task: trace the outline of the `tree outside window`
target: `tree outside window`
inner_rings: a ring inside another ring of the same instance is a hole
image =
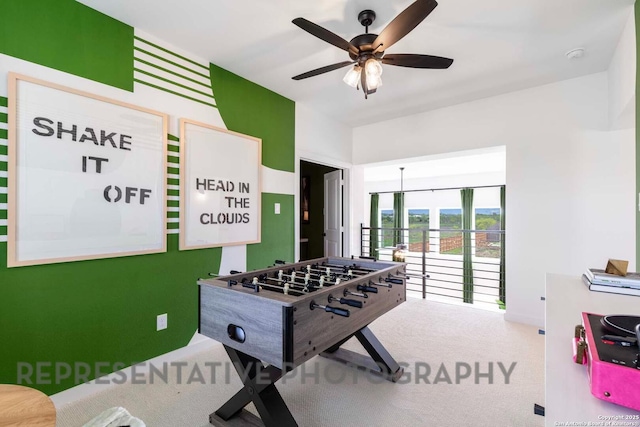
[[[393,234],[394,220],[394,212],[391,208],[391,210],[380,210],[381,219],[380,224],[381,230],[380,234],[382,241],[382,247],[388,247],[393,246],[393,240],[394,232]]]
[[[500,258],[501,244],[501,233],[497,232],[489,232],[492,230],[496,231],[500,230],[500,208],[475,208],[475,227],[476,231],[475,236],[476,256],[481,257],[496,258]],[[485,233],[480,230],[487,230]]]

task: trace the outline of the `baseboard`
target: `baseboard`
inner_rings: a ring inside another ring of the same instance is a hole
[[[508,306],[504,317],[506,321],[525,324],[528,325],[535,326],[539,328],[544,328],[544,320],[536,317],[523,315],[517,313],[513,313],[509,311]]]
[[[132,378],[132,366],[119,371],[115,372],[100,378],[100,383],[96,383],[96,380],[76,386],[50,396],[57,410],[69,404],[109,389],[117,385],[117,381],[112,381],[125,376],[128,380]],[[148,360],[136,366],[136,375],[146,374],[150,365],[158,366],[164,363],[169,363],[187,358],[193,355],[222,344],[196,333],[187,346],[175,350]]]

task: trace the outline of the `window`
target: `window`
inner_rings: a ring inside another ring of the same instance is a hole
[[[422,241],[423,237],[423,230],[426,230],[426,244],[425,251],[429,253],[429,209],[409,209],[408,212],[409,241],[409,251],[416,252],[421,252],[423,249],[423,245]]]
[[[462,209],[458,208],[456,209],[440,209],[439,215],[440,223],[440,253],[447,254],[462,254],[463,241],[461,232],[449,231],[450,230],[462,230]]]
[[[392,210],[380,210],[381,219],[380,226],[382,229],[380,233],[380,236],[382,240],[382,247],[388,247],[393,246],[394,211]]]
[[[501,227],[500,224],[500,208],[477,208],[475,211],[475,229],[478,230],[475,235],[476,256],[494,258],[500,258],[501,244],[501,232],[480,232],[479,230],[492,230],[499,231]]]

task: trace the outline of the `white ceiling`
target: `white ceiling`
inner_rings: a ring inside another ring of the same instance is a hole
[[[357,91],[341,81],[348,68],[293,82],[292,76],[327,65],[348,60],[347,53],[312,36],[290,22],[294,18],[303,17],[349,40],[364,30],[357,20],[358,11],[372,8],[379,16],[369,32],[378,33],[399,13],[411,4],[411,0],[144,0],[77,0],[82,3],[153,35],[298,102],[302,102],[352,127],[606,70],[609,64],[627,18],[633,9],[633,0],[439,0],[439,6],[415,29],[386,53],[416,53],[451,57],[455,61],[449,70],[421,70],[384,65],[383,86],[367,100]],[[586,57],[576,61],[568,61],[564,53],[576,47],[586,47]]]

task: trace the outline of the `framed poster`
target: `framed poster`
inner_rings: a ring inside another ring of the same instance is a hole
[[[261,241],[261,167],[262,143],[260,139],[181,118],[180,155],[180,250],[256,243]]]
[[[11,267],[166,252],[166,204],[167,118],[164,114],[28,77],[9,73],[8,206],[8,266]]]

